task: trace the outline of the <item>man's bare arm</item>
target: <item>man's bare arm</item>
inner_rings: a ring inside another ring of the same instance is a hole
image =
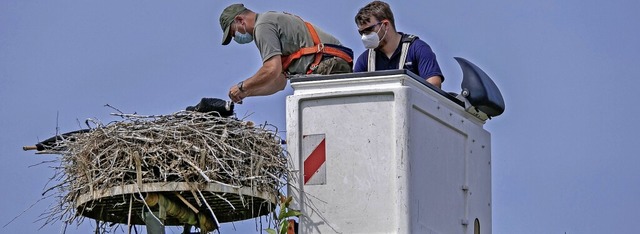
[[[276,55],[264,62],[262,67],[253,76],[242,82],[242,91],[238,89],[240,88],[239,85],[235,85],[230,88],[229,95],[232,101],[239,102],[246,97],[253,96],[263,96],[273,94],[285,88],[287,83],[287,81],[282,71],[281,57],[280,55]]]
[[[431,84],[439,88],[441,88],[442,78],[439,76],[432,76],[428,78],[427,77],[426,81]]]

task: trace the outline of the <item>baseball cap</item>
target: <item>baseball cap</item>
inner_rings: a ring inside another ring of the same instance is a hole
[[[220,24],[223,31],[222,45],[226,45],[230,43],[231,38],[229,34],[231,24],[233,23],[235,16],[248,9],[242,4],[232,4],[224,9],[220,17]]]

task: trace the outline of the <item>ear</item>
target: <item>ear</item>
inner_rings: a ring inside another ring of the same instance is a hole
[[[234,21],[240,21],[241,24],[243,20],[244,22],[244,18],[240,15],[238,15],[234,17]]]

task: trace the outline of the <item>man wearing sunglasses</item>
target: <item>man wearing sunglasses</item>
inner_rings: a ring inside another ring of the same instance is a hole
[[[444,78],[437,62],[436,57],[429,45],[415,36],[396,31],[394,17],[389,5],[381,1],[374,1],[359,10],[355,17],[355,22],[364,45],[367,50],[358,57],[354,68],[354,72],[359,72],[398,69],[407,69],[418,75],[434,86],[440,88]]]
[[[224,9],[220,17],[220,23],[223,33],[222,45],[228,45],[232,39],[239,44],[245,44],[254,42],[258,49],[262,58],[263,66],[252,76],[243,80],[231,87],[228,94],[231,100],[237,103],[250,96],[259,96],[270,95],[284,89],[287,83],[287,77],[291,75],[304,74],[331,74],[352,72],[353,56],[351,49],[341,46],[340,41],[333,36],[305,21],[299,17],[288,13],[274,12],[267,12],[258,14],[246,8],[241,4],[233,4]]]

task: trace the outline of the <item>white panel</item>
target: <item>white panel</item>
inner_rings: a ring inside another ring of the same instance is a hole
[[[326,184],[321,186],[304,186],[304,190],[307,195],[303,199],[304,204],[303,209],[308,214],[310,219],[303,219],[304,233],[333,233],[338,232],[353,233],[355,229],[359,233],[391,233],[395,217],[388,214],[393,207],[392,202],[380,203],[381,200],[388,200],[391,192],[392,175],[391,166],[387,166],[392,159],[393,148],[387,146],[393,144],[392,120],[389,116],[393,106],[393,94],[379,94],[303,100],[300,105],[301,115],[301,127],[303,135],[323,132],[326,137]],[[322,220],[322,222],[311,222],[310,220]],[[321,217],[318,212],[326,215]]]
[[[410,111],[409,145],[410,163],[409,167],[410,189],[409,203],[414,204],[410,209],[411,219],[419,222],[426,227],[439,233],[462,233],[464,227],[460,224],[464,214],[464,194],[461,188],[464,183],[464,164],[466,136],[461,132],[441,122],[422,110],[415,107]]]

